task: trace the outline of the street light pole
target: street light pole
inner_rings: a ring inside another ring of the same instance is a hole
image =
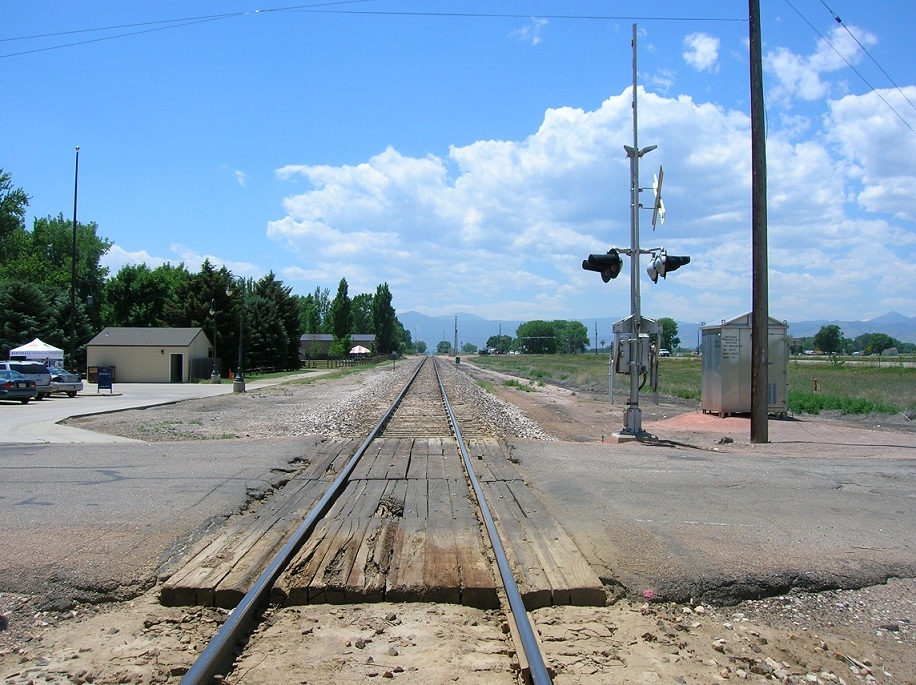
[[[239,332],[238,353],[237,372],[233,381],[233,393],[242,393],[246,392],[244,375],[243,374],[243,344],[245,307],[247,296],[245,279],[239,276],[239,282],[241,301],[239,308]],[[227,294],[231,294],[231,289]]]
[[[72,369],[76,370],[76,308],[75,304],[76,298],[76,275],[77,271],[76,267],[77,251],[77,209],[78,187],[79,153],[80,147],[76,145],[75,150],[74,206],[72,231],[71,287],[70,294],[71,351],[71,361]]]
[[[220,378],[217,366],[216,343],[217,330],[216,319],[215,298],[211,300],[211,304],[209,312],[213,319],[213,365],[211,373],[211,383],[219,383]]]

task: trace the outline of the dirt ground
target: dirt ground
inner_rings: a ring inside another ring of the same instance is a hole
[[[551,607],[533,612],[533,618],[556,684],[765,682],[814,683],[916,683],[916,580],[892,578],[887,584],[853,591],[792,594],[729,606],[679,605],[631,595],[600,608]],[[375,604],[273,608],[226,682],[255,684],[292,683],[315,685],[376,682],[382,678],[412,684],[519,682],[513,648],[506,635],[505,615],[456,606],[417,604]],[[177,683],[226,616],[222,610],[160,607],[155,588],[123,603],[78,606],[64,613],[41,611],[41,597],[0,594],[0,682],[5,684],[46,683]],[[622,412],[621,405],[610,407],[601,393],[545,387],[527,393],[493,384],[495,391],[556,439],[578,442],[608,440]],[[220,397],[163,407],[152,424],[147,413],[125,412],[95,419],[93,429],[139,435],[144,439],[191,439],[224,438],[229,425],[238,434],[239,418]],[[646,428],[669,420],[666,436],[709,449],[745,449],[744,424],[718,424],[710,431],[697,416],[695,404],[671,400],[643,406]],[[277,401],[256,403],[276,419],[280,405],[307,407],[359,391],[359,377],[263,392]],[[884,426],[880,430],[909,431],[909,427]]]

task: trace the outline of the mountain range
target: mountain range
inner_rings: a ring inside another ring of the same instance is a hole
[[[413,311],[406,311],[397,315],[403,326],[410,331],[413,340],[423,340],[431,351],[443,340],[454,343],[456,328],[459,349],[465,343],[471,343],[478,348],[484,348],[489,337],[503,334],[514,338],[517,327],[526,321],[518,320],[488,320],[472,314],[447,315],[432,317]],[[873,319],[862,321],[817,320],[794,322],[789,322],[788,337],[809,337],[814,335],[824,326],[834,324],[840,328],[844,337],[852,339],[865,333],[884,333],[902,342],[916,343],[916,317],[908,317],[893,311]],[[612,324],[627,315],[616,317],[597,317],[593,319],[577,319],[588,329],[590,345],[594,348],[595,338],[609,345],[613,339]],[[688,348],[699,344],[700,322],[678,322],[678,334],[682,347]]]

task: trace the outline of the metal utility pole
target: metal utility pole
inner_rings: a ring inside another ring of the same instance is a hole
[[[759,0],[749,0],[749,44],[752,154],[752,286],[751,357],[751,415],[750,438],[752,443],[768,443],[768,287],[766,161],[765,116],[762,69],[762,48]]]
[[[78,188],[79,153],[80,147],[76,145],[75,150],[76,157],[75,166],[74,193],[74,203],[72,233],[71,285],[70,296],[71,351],[71,370],[76,371],[77,362],[76,359],[76,303],[77,249],[77,210]]]
[[[646,153],[658,147],[654,145],[641,149],[638,145],[637,88],[637,24],[632,26],[633,78],[632,101],[633,135],[633,146],[624,146],[630,160],[631,182],[631,246],[630,257],[631,307],[629,347],[629,362],[630,390],[622,434],[635,437],[643,434],[639,404],[639,380],[641,316],[640,285],[639,196],[639,183],[638,160]]]

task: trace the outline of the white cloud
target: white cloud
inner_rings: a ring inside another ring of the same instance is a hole
[[[100,261],[101,265],[109,269],[109,276],[114,276],[123,266],[145,264],[153,269],[164,264],[168,260],[152,256],[144,250],[132,251],[128,251],[115,244],[103,255]]]
[[[608,285],[579,266],[587,254],[630,245],[629,164],[622,146],[633,143],[630,89],[607,99],[596,111],[568,108],[548,109],[538,130],[523,140],[487,140],[449,149],[447,157],[407,157],[391,147],[357,166],[291,165],[277,171],[279,179],[305,179],[312,187],[285,198],[286,215],[269,223],[268,234],[298,256],[298,263],[282,274],[331,287],[344,275],[355,292],[369,292],[386,280],[397,294],[397,308],[437,314],[471,311],[483,317],[547,318],[627,313],[629,268]],[[898,264],[905,275],[914,272],[916,241],[911,227],[898,224],[911,215],[913,194],[900,194],[900,185],[916,175],[916,152],[905,143],[893,168],[871,153],[875,144],[894,132],[892,119],[873,126],[873,117],[882,110],[869,99],[848,96],[832,104],[827,133],[816,128],[818,119],[790,118],[787,131],[771,130],[768,140],[768,188],[771,313],[781,319],[803,320],[827,314],[841,318],[874,315],[875,303],[899,300],[901,279],[879,275],[877,265]],[[648,188],[659,164],[665,167],[666,224],[651,232],[648,210],[641,212],[641,248],[665,246],[671,254],[690,254],[692,262],[655,286],[648,282],[641,291],[645,314],[711,322],[750,310],[751,236],[750,124],[747,115],[686,97],[670,98],[640,90],[640,143],[659,147],[639,161],[641,184]],[[852,287],[857,293],[870,289],[875,297],[846,296]],[[805,140],[806,126],[816,129]]]
[[[510,35],[514,38],[521,42],[529,43],[532,45],[538,45],[541,41],[542,30],[548,25],[548,20],[542,18],[532,17],[529,24],[512,31]]]
[[[111,246],[107,253],[100,260],[101,265],[109,269],[109,276],[115,276],[124,266],[146,264],[151,270],[168,263],[175,265],[183,264],[192,273],[198,271],[203,262],[207,259],[218,268],[224,266],[231,271],[234,275],[255,278],[260,278],[264,273],[253,263],[226,260],[214,255],[202,254],[180,243],[172,243],[170,247],[171,257],[163,257],[151,255],[146,250],[129,251],[116,244]]]
[[[249,179],[248,175],[244,171],[232,169],[227,164],[221,164],[219,167],[220,172],[230,174],[241,187],[245,187]]]
[[[916,136],[897,114],[913,112],[908,103],[916,100],[916,86],[909,86],[900,90],[883,90],[860,96],[850,95],[829,103],[826,128],[828,139],[836,145],[843,159],[851,168],[855,186],[854,193],[859,204],[868,211],[889,213],[908,221],[916,221],[916,171],[912,162],[916,155]],[[910,116],[911,126],[916,129],[916,117]]]
[[[691,33],[685,37],[683,42],[684,48],[683,57],[689,66],[698,71],[718,72],[719,68],[718,61],[719,39],[704,33]]]
[[[798,55],[783,47],[779,47],[764,56],[764,69],[776,77],[776,83],[770,90],[770,96],[778,102],[786,103],[795,98],[810,101],[824,98],[839,86],[823,80],[823,76],[859,62],[864,54],[850,34],[842,27],[834,27],[827,37],[828,43],[819,38],[814,53],[807,55]],[[873,34],[849,25],[849,31],[856,35],[861,43],[867,47],[875,44],[877,40]]]

